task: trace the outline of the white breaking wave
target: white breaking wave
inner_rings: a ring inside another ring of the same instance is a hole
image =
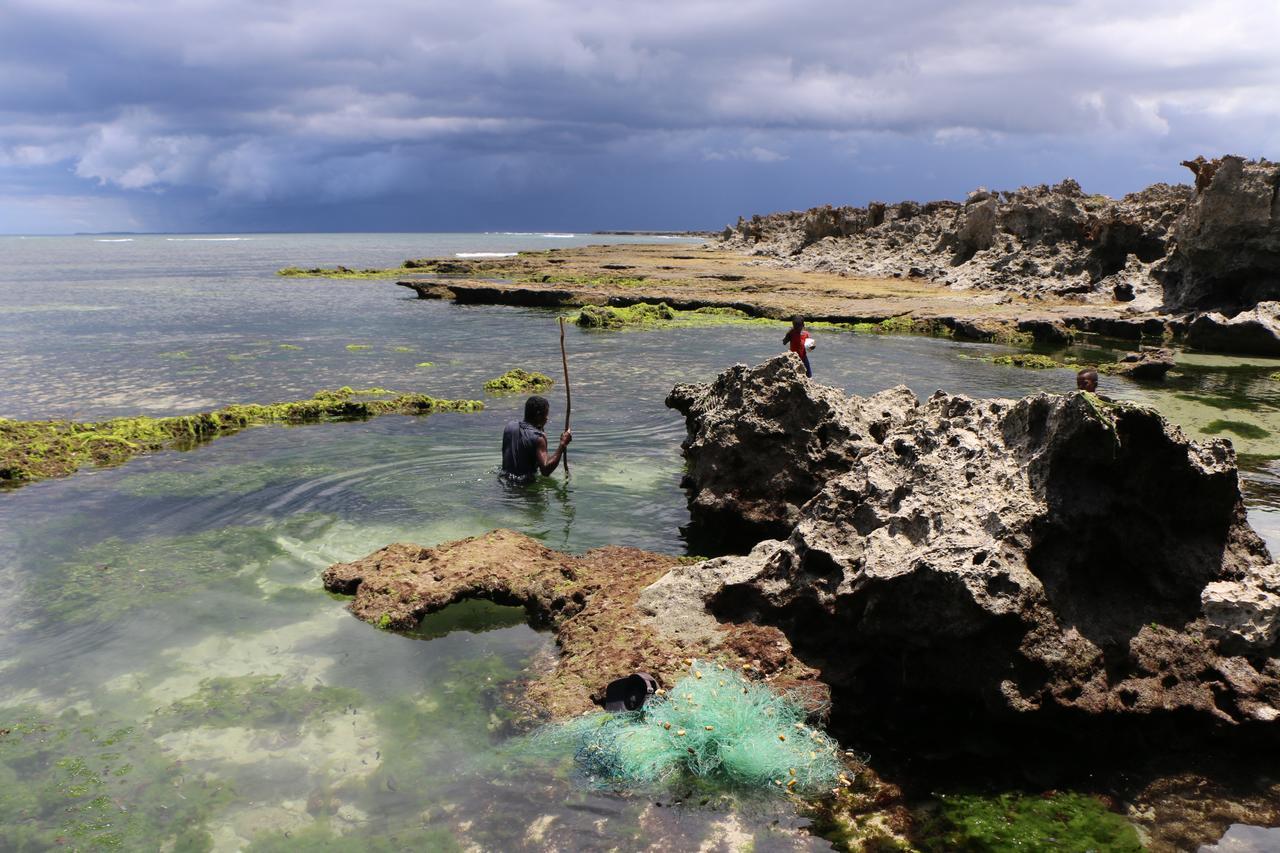
[[[208,242],[218,242],[241,241],[252,239],[244,237],[212,237],[178,238],[168,237],[166,241],[183,242],[187,241]]]
[[[519,252],[457,252],[454,257],[461,258],[491,258],[510,257],[517,256]]]
[[[578,235],[570,233],[543,233],[538,235],[544,238],[562,238],[566,239],[570,238],[574,238]]]
[[[133,238],[101,238],[95,240],[95,242],[114,243],[133,242]]]

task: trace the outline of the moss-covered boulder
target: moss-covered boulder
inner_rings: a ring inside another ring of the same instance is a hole
[[[665,303],[639,303],[628,307],[596,306],[590,305],[584,306],[575,321],[580,327],[598,329],[618,329],[659,325],[672,322],[677,318],[677,312]]]
[[[515,368],[496,378],[486,381],[483,386],[486,391],[493,394],[514,393],[522,392],[535,393],[547,390],[553,384],[553,380],[548,376],[538,372],[528,371],[521,368]]]

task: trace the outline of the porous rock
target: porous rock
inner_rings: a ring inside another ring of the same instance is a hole
[[[774,517],[799,519],[787,537],[760,543],[747,555],[676,568],[642,596],[647,601],[660,590],[699,589],[698,595],[670,596],[668,612],[700,608],[716,619],[776,624],[833,688],[836,715],[929,733],[973,722],[1043,730],[1071,719],[1076,736],[1092,730],[1082,721],[1177,720],[1180,734],[1269,724],[1280,707],[1276,570],[1263,543],[1246,522],[1232,447],[1225,441],[1192,442],[1152,409],[1106,402],[1088,393],[1031,396],[1018,401],[976,400],[939,392],[925,401],[902,400],[891,418],[882,417],[880,403],[816,391],[788,357],[757,368],[729,370],[708,387],[678,389],[679,399],[705,402],[687,407],[691,438],[735,421],[754,424],[722,458],[712,442],[691,440],[693,489],[700,472],[710,472],[722,505],[732,504],[737,474],[747,494],[758,488],[738,463],[754,452],[804,465],[820,459],[843,462],[809,466],[804,477],[825,482],[802,506],[773,510]],[[829,429],[821,435],[769,428],[772,401],[786,399],[789,424],[836,418],[844,425],[879,423],[879,429]]]
[[[1165,273],[1165,306],[1167,310],[1220,309],[1232,312],[1252,307],[1258,303],[1280,299],[1280,163],[1265,160],[1249,161],[1235,155],[1208,162],[1201,158],[1185,163],[1196,175],[1196,190],[1173,231],[1174,248]]]
[[[1144,381],[1162,381],[1175,364],[1174,352],[1164,348],[1152,348],[1125,354],[1120,360],[1110,366],[1110,373]]]
[[[1033,299],[1052,296],[1095,303],[1126,303],[1130,310],[1180,314],[1193,311],[1223,311],[1229,316],[1280,296],[1280,163],[1228,156],[1183,162],[1195,174],[1195,186],[1156,184],[1118,199],[1084,193],[1075,180],[999,192],[978,189],[964,202],[874,203],[865,208],[831,206],[741,219],[721,235],[724,243],[788,266],[886,278],[908,272],[954,287],[1005,291]]]
[[[668,687],[686,673],[686,658],[708,658],[751,671],[784,689],[795,689],[820,708],[828,694],[814,671],[796,659],[780,629],[748,623],[699,625],[696,630],[668,630],[662,611],[646,610],[638,601],[641,592],[679,562],[675,558],[631,548],[609,546],[574,555],[552,550],[527,536],[506,529],[431,547],[395,543],[354,562],[332,565],[321,576],[326,590],[354,596],[349,608],[358,618],[385,629],[406,630],[417,626],[424,617],[457,602],[476,598],[525,608],[530,625],[554,632],[559,653],[554,663],[536,672],[516,703],[526,719],[542,717],[562,718],[594,709],[609,681],[639,671],[649,672]]]
[[[689,467],[684,483],[690,490],[689,506],[695,522],[706,528],[717,528],[729,537],[757,539],[785,535],[799,518],[799,507],[817,493],[827,479],[847,469],[862,450],[871,447],[915,401],[906,387],[891,389],[866,400],[851,399],[840,390],[805,380],[798,357],[787,354],[753,368],[742,365],[733,366],[708,385],[677,384],[665,403],[685,415],[690,431],[682,447]]]
[[[1269,301],[1260,303],[1251,309],[1228,316],[1219,312],[1208,312],[1197,315],[1190,323],[1184,340],[1188,346],[1209,351],[1271,356],[1280,355],[1280,302]]]
[[[724,230],[723,242],[787,266],[883,277],[912,274],[956,287],[1006,291],[1033,298],[1051,296],[1105,303],[1122,300],[1136,310],[1154,309],[1164,298],[1156,267],[1166,256],[1171,232],[1191,193],[1191,187],[1159,184],[1119,199],[1087,194],[1070,178],[1054,186],[1043,185],[1004,192],[976,191],[962,204],[950,201],[888,205],[875,202],[866,208],[826,206],[805,211],[754,216]]]

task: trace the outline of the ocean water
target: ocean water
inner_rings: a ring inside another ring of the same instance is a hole
[[[572,476],[513,491],[495,478],[502,424],[520,413],[522,397],[486,397],[480,384],[516,366],[560,376],[558,327],[555,312],[422,301],[390,280],[332,281],[277,277],[281,266],[393,266],[410,257],[507,252],[628,239],[533,234],[415,235],[378,234],[0,238],[0,416],[23,419],[188,413],[231,403],[289,400],[348,384],[487,400],[483,413],[248,430],[186,452],[165,452],[0,494],[0,727],[0,847],[116,845],[122,849],[310,849],[324,844],[452,849],[631,849],[659,839],[684,850],[730,838],[759,849],[826,849],[786,804],[750,808],[667,802],[587,789],[565,764],[513,758],[501,686],[550,649],[549,639],[496,607],[446,612],[411,636],[382,632],[355,619],[318,582],[323,568],[401,540],[430,545],[507,526],[571,552],[614,543],[684,555],[685,502],[680,490],[682,419],[662,404],[672,384],[708,380],[733,362],[757,362],[781,350],[782,325],[614,333],[567,330],[574,398]],[[1028,371],[982,362],[995,348],[927,338],[821,333],[814,378],[863,395],[903,382],[923,396],[938,389],[986,397],[1073,388],[1070,370]],[[1272,424],[1274,364],[1191,359],[1165,392],[1107,379],[1107,392],[1183,412],[1193,434],[1215,429],[1198,401],[1209,396],[1221,421]],[[1266,451],[1248,459],[1251,520],[1276,543],[1279,489]],[[560,384],[551,390],[553,425],[560,422]],[[1226,841],[1254,838],[1246,826]]]

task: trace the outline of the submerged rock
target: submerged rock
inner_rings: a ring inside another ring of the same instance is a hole
[[[1073,722],[1072,738],[1099,735],[1089,721],[1158,720],[1189,736],[1215,728],[1242,729],[1272,723],[1280,708],[1280,658],[1275,657],[1280,601],[1272,557],[1246,522],[1232,447],[1225,441],[1192,442],[1153,410],[1083,394],[1030,396],[1019,401],[977,400],[941,393],[919,402],[903,388],[862,400],[812,383],[789,355],[754,368],[734,367],[707,386],[678,386],[671,399],[688,417],[691,502],[695,517],[707,521],[741,506],[777,527],[795,522],[786,538],[761,542],[750,554],[676,568],[642,596],[654,611],[662,591],[668,620],[707,618],[777,625],[832,687],[838,715],[945,739],[952,728],[994,726],[1002,739]],[[1117,723],[1107,737],[1131,731]]]

